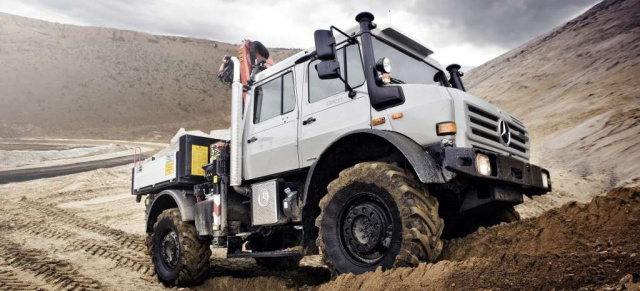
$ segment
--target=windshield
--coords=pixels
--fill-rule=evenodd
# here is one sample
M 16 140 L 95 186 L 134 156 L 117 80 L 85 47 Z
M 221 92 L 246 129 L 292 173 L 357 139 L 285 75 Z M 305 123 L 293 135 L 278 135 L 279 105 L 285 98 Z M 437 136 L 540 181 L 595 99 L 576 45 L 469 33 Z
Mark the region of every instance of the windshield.
M 391 73 L 392 83 L 401 84 L 441 84 L 438 82 L 434 81 L 434 75 L 440 71 L 425 62 L 407 54 L 384 42 L 373 36 L 372 41 L 376 60 L 386 57 L 390 59 L 391 63 Z

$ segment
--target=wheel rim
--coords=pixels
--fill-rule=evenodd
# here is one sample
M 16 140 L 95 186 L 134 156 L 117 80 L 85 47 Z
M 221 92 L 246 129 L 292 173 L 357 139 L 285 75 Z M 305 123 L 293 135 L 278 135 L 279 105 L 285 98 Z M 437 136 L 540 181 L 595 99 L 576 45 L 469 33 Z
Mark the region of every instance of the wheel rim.
M 180 246 L 177 234 L 174 230 L 170 230 L 162 239 L 161 250 L 162 263 L 169 269 L 175 269 L 178 261 L 179 254 L 179 250 Z
M 370 193 L 357 193 L 353 199 L 342 208 L 339 223 L 338 233 L 343 249 L 349 257 L 359 265 L 366 266 L 373 266 L 380 262 L 388 253 L 390 248 L 393 235 L 393 223 L 391 217 L 387 208 L 377 197 Z

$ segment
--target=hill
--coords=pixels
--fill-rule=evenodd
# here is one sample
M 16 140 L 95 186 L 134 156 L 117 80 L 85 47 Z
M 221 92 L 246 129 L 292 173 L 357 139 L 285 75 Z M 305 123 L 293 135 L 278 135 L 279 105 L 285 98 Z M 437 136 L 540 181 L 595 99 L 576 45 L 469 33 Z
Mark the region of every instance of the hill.
M 114 29 L 60 24 L 0 13 L 0 105 L 0 137 L 76 137 L 116 139 L 168 139 L 181 127 L 204 130 L 226 127 L 229 122 L 230 91 L 228 86 L 216 81 L 214 77 L 225 54 L 236 54 L 235 45 L 202 39 L 158 35 Z M 270 50 L 276 61 L 287 57 L 296 51 L 290 50 Z
M 631 0 L 608 0 L 600 3 L 573 20 L 510 51 L 499 57 L 468 72 L 465 81 L 470 92 L 505 109 L 525 122 L 531 131 L 533 146 L 532 152 L 534 161 L 555 169 L 555 175 L 576 175 L 587 179 L 580 185 L 587 185 L 584 191 L 598 193 L 620 183 L 640 176 L 640 81 L 640 2 Z M 596 184 L 605 189 L 588 189 L 590 180 L 600 182 Z

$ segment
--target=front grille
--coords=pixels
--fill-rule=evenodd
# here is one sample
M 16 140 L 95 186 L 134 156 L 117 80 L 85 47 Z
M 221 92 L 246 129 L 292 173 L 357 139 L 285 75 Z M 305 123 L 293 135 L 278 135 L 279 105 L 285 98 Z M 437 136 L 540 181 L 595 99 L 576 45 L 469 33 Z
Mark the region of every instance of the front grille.
M 500 116 L 486 111 L 472 105 L 467 105 L 467 113 L 469 117 L 470 127 L 470 131 L 473 139 L 483 142 L 488 145 L 492 145 L 497 148 L 502 149 L 508 148 L 500 141 L 499 126 Z M 511 137 L 511 141 L 508 147 L 509 148 L 523 154 L 527 154 L 529 150 L 528 133 L 521 121 L 509 115 L 510 120 L 505 120 L 509 126 Z
M 522 127 L 524 127 L 524 123 L 518 119 L 512 116 L 510 116 L 513 122 L 514 122 Z

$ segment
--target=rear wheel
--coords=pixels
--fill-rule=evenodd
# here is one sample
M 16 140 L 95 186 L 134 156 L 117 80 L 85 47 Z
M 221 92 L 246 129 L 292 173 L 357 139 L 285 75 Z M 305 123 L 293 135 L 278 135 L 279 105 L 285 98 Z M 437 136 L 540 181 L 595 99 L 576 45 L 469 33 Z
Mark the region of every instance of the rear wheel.
M 154 232 L 151 238 L 151 246 L 152 258 L 155 269 L 159 279 L 163 284 L 170 286 L 189 286 L 199 284 L 207 277 L 211 253 L 209 241 L 198 238 L 195 226 L 191 223 L 182 221 L 179 210 L 175 208 L 164 210 L 158 217 L 158 219 L 154 226 Z
M 369 162 L 358 164 L 341 172 L 338 178 L 331 182 L 328 187 L 328 193 L 320 202 L 321 213 L 315 222 L 320 231 L 317 242 L 325 262 L 334 274 L 347 273 L 358 274 L 374 270 L 379 267 L 386 269 L 394 267 L 415 266 L 421 262 L 434 262 L 442 250 L 443 244 L 440 239 L 443 229 L 443 222 L 438 215 L 438 200 L 430 195 L 425 187 L 413 179 L 410 173 L 398 167 L 385 163 Z

